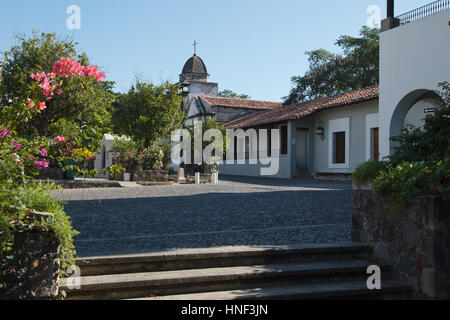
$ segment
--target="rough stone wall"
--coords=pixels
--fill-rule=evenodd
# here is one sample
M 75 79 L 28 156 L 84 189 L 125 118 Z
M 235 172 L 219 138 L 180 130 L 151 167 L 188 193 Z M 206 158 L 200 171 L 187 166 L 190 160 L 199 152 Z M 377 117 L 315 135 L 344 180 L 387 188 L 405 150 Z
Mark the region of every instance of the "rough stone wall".
M 9 262 L 6 268 L 5 283 L 5 288 L 0 291 L 0 300 L 52 300 L 57 298 L 58 294 L 58 281 L 60 265 L 59 255 L 60 247 L 59 242 L 53 232 L 36 228 L 35 229 L 15 234 L 13 249 L 14 259 Z
M 169 176 L 167 171 L 149 170 L 145 170 L 147 171 L 134 171 L 132 174 L 132 181 L 140 182 L 141 181 L 165 182 L 169 180 Z
M 353 208 L 352 237 L 353 241 L 366 243 L 372 246 L 377 259 L 392 264 L 394 272 L 398 279 L 407 282 L 413 286 L 418 297 L 445 299 L 450 298 L 450 202 L 438 197 L 420 197 L 409 201 L 405 208 L 393 214 L 388 207 L 388 199 L 377 199 L 371 191 L 355 191 L 353 197 Z
M 64 178 L 64 174 L 62 168 L 43 168 L 37 178 L 40 179 L 47 180 L 45 179 L 59 180 L 63 180 Z

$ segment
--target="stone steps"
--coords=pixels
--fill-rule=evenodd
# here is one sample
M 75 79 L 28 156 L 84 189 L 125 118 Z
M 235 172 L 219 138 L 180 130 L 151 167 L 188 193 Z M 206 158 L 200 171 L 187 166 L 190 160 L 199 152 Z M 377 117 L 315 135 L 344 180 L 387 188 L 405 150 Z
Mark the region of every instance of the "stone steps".
M 250 298 L 253 293 L 255 299 L 264 298 L 270 299 L 289 298 L 366 296 L 405 292 L 406 287 L 398 283 L 387 281 L 390 271 L 389 266 L 381 266 L 384 291 L 373 292 L 368 290 L 365 284 L 368 276 L 366 272 L 368 266 L 373 264 L 370 260 L 370 251 L 367 246 L 353 243 L 330 244 L 299 246 L 234 247 L 199 249 L 189 249 L 141 255 L 90 258 L 81 260 L 77 263 L 81 269 L 81 289 L 69 290 L 62 279 L 60 287 L 68 293 L 68 299 L 131 299 L 135 298 L 188 299 L 203 299 L 229 297 L 234 299 Z
M 281 283 L 278 285 L 264 286 L 252 288 L 248 288 L 245 290 L 235 290 L 197 293 L 174 295 L 170 295 L 159 297 L 151 297 L 132 299 L 130 300 L 220 300 L 275 300 L 320 299 L 333 299 L 342 298 L 363 299 L 396 298 L 407 297 L 411 291 L 411 287 L 407 286 L 403 283 L 394 281 L 385 281 L 380 291 L 371 291 L 367 290 L 366 281 L 347 281 L 288 285 Z
M 336 261 L 358 257 L 365 258 L 370 255 L 369 247 L 362 244 L 347 242 L 342 243 L 280 246 L 240 246 L 205 248 L 173 250 L 173 251 L 142 254 L 84 258 L 77 259 L 76 264 L 81 270 L 82 276 L 89 276 L 113 274 L 146 272 L 220 267 L 273 264 L 308 261 Z

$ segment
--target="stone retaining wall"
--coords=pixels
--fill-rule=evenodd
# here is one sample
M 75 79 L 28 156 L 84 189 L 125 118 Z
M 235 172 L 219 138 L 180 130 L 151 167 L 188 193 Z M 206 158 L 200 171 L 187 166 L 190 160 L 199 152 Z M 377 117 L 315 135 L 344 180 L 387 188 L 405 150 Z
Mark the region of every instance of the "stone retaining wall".
M 149 170 L 145 170 L 147 171 L 133 171 L 132 174 L 132 181 L 138 182 L 143 181 L 164 182 L 170 181 L 169 180 L 169 176 L 167 171 Z
M 95 179 L 90 179 L 86 180 L 50 180 L 50 182 L 54 183 L 60 186 L 64 189 L 75 189 L 98 188 L 113 188 L 117 187 L 118 188 L 122 187 L 119 182 L 115 181 L 106 181 L 100 180 L 96 181 Z M 41 180 L 40 182 L 46 183 L 48 181 Z
M 0 290 L 0 300 L 52 300 L 57 298 L 58 294 L 58 280 L 60 265 L 59 253 L 60 249 L 59 242 L 52 231 L 44 230 L 40 228 L 35 228 L 31 230 L 22 232 L 17 232 L 14 239 L 13 252 L 14 258 L 8 263 L 4 280 L 5 288 Z
M 40 172 L 37 178 L 37 179 L 48 180 L 46 179 L 59 180 L 63 180 L 64 178 L 64 174 L 62 168 L 43 168 Z
M 368 243 L 373 247 L 376 258 L 381 261 L 390 263 L 397 278 L 409 283 L 415 288 L 415 292 L 418 297 L 444 299 L 450 298 L 450 206 L 449 201 L 436 197 L 422 197 L 409 201 L 405 208 L 393 214 L 388 207 L 388 199 L 377 199 L 371 191 L 355 191 L 353 197 L 352 241 Z

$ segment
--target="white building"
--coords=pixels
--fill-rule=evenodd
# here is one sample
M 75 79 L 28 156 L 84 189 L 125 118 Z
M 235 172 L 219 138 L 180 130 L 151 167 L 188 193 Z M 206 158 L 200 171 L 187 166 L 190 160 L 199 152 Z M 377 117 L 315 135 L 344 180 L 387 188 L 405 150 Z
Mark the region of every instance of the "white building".
M 225 124 L 226 129 L 280 129 L 280 151 L 279 172 L 273 177 L 284 178 L 290 178 L 304 175 L 309 172 L 316 176 L 333 174 L 339 176 L 351 174 L 358 165 L 369 160 L 378 159 L 378 100 L 379 94 L 378 85 L 369 88 L 303 103 L 287 106 L 256 114 L 252 114 L 238 118 Z M 250 151 L 247 147 L 245 153 L 246 164 L 225 164 L 220 166 L 220 172 L 224 174 L 250 176 L 259 176 L 261 171 L 261 164 L 250 164 Z M 247 136 L 246 141 L 235 141 L 235 159 L 241 159 L 245 155 L 240 154 L 238 144 L 248 146 L 252 144 Z
M 311 174 L 318 177 L 331 175 L 349 176 L 358 165 L 370 160 L 380 160 L 392 153 L 393 144 L 389 139 L 399 134 L 401 129 L 408 124 L 421 126 L 426 115 L 433 113 L 436 107 L 438 83 L 450 80 L 450 0 L 440 0 L 394 18 L 394 0 L 388 0 L 388 16 L 382 23 L 382 31 L 380 39 L 380 85 L 292 106 L 283 106 L 278 102 L 236 99 L 218 97 L 218 84 L 211 82 L 205 63 L 196 53 L 184 64 L 179 83 L 183 97 L 182 108 L 188 115 L 187 126 L 212 116 L 228 129 L 280 129 L 280 147 L 279 172 L 272 177 L 285 178 L 300 177 Z M 235 148 L 235 160 L 244 159 L 246 164 L 224 164 L 219 167 L 221 174 L 252 176 L 261 176 L 261 159 L 251 159 L 251 145 L 249 137 L 235 142 L 236 147 L 240 142 L 246 149 Z M 97 157 L 96 168 L 103 168 L 111 164 L 111 148 L 113 137 L 105 136 L 101 152 Z
M 421 119 L 435 108 L 436 91 L 440 82 L 450 80 L 450 0 L 441 0 L 394 18 L 393 9 L 394 0 L 389 0 L 388 5 L 388 17 L 384 21 L 380 41 L 380 152 L 383 157 L 391 154 L 393 145 L 389 138 L 399 134 L 406 121 L 415 124 L 419 124 Z
M 109 167 L 113 165 L 114 153 L 113 148 L 113 144 L 115 139 L 129 139 L 129 137 L 112 135 L 110 134 L 104 134 L 101 144 L 100 151 L 96 154 L 96 158 L 94 164 L 94 169 L 99 171 Z M 98 177 L 106 177 L 107 175 L 100 174 Z
M 212 117 L 219 122 L 226 122 L 249 113 L 263 111 L 281 107 L 281 102 L 272 102 L 218 97 L 218 83 L 209 82 L 210 76 L 207 71 L 206 65 L 200 57 L 194 53 L 192 57 L 188 59 L 184 66 L 181 74 L 179 83 L 183 97 L 182 107 L 185 111 L 188 117 L 187 126 L 192 125 L 198 121 L 204 121 L 208 117 Z
M 380 85 L 332 97 L 279 108 L 255 114 L 248 114 L 229 122 L 225 126 L 231 129 L 280 128 L 280 169 L 274 177 L 287 178 L 302 176 L 307 172 L 315 176 L 328 175 L 350 175 L 358 165 L 368 160 L 379 160 L 391 154 L 394 146 L 390 138 L 399 135 L 402 128 L 409 124 L 421 126 L 426 115 L 433 113 L 437 105 L 437 94 L 438 84 L 443 81 L 450 81 L 450 0 L 441 0 L 394 18 L 394 0 L 388 0 L 388 17 L 383 21 L 380 43 Z M 261 164 L 250 164 L 249 139 L 240 142 L 247 147 L 244 153 L 236 151 L 235 158 L 239 159 L 243 157 L 247 160 L 246 164 L 224 164 L 219 167 L 221 174 L 252 176 L 261 176 Z

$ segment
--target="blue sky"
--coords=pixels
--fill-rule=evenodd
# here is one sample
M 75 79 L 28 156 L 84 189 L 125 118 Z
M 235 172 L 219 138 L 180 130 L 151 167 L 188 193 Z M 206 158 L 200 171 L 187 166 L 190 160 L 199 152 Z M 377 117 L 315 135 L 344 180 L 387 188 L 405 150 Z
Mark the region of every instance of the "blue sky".
M 116 90 L 124 92 L 128 90 L 136 74 L 140 74 L 144 79 L 157 83 L 166 80 L 176 82 L 185 62 L 193 53 L 193 40 L 199 41 L 198 53 L 206 63 L 212 81 L 219 83 L 219 89 L 230 89 L 239 93 L 247 93 L 255 99 L 278 101 L 289 92 L 291 76 L 305 73 L 308 67 L 305 51 L 321 48 L 337 51 L 334 42 L 341 34 L 356 35 L 368 19 L 367 8 L 372 5 L 380 6 L 385 17 L 386 0 L 325 0 L 317 1 L 295 0 L 157 0 L 46 0 L 39 1 L 19 0 L 0 1 L 0 51 L 5 51 L 15 43 L 14 36 L 18 33 L 30 34 L 33 29 L 45 32 L 56 32 L 60 39 L 71 35 L 79 44 L 79 50 L 87 53 L 92 63 L 100 66 L 107 74 L 107 79 L 117 82 Z M 68 30 L 65 23 L 69 16 L 66 12 L 69 5 L 78 5 L 81 10 L 81 30 Z M 403 13 L 433 1 L 431 0 L 396 0 L 396 15 Z

